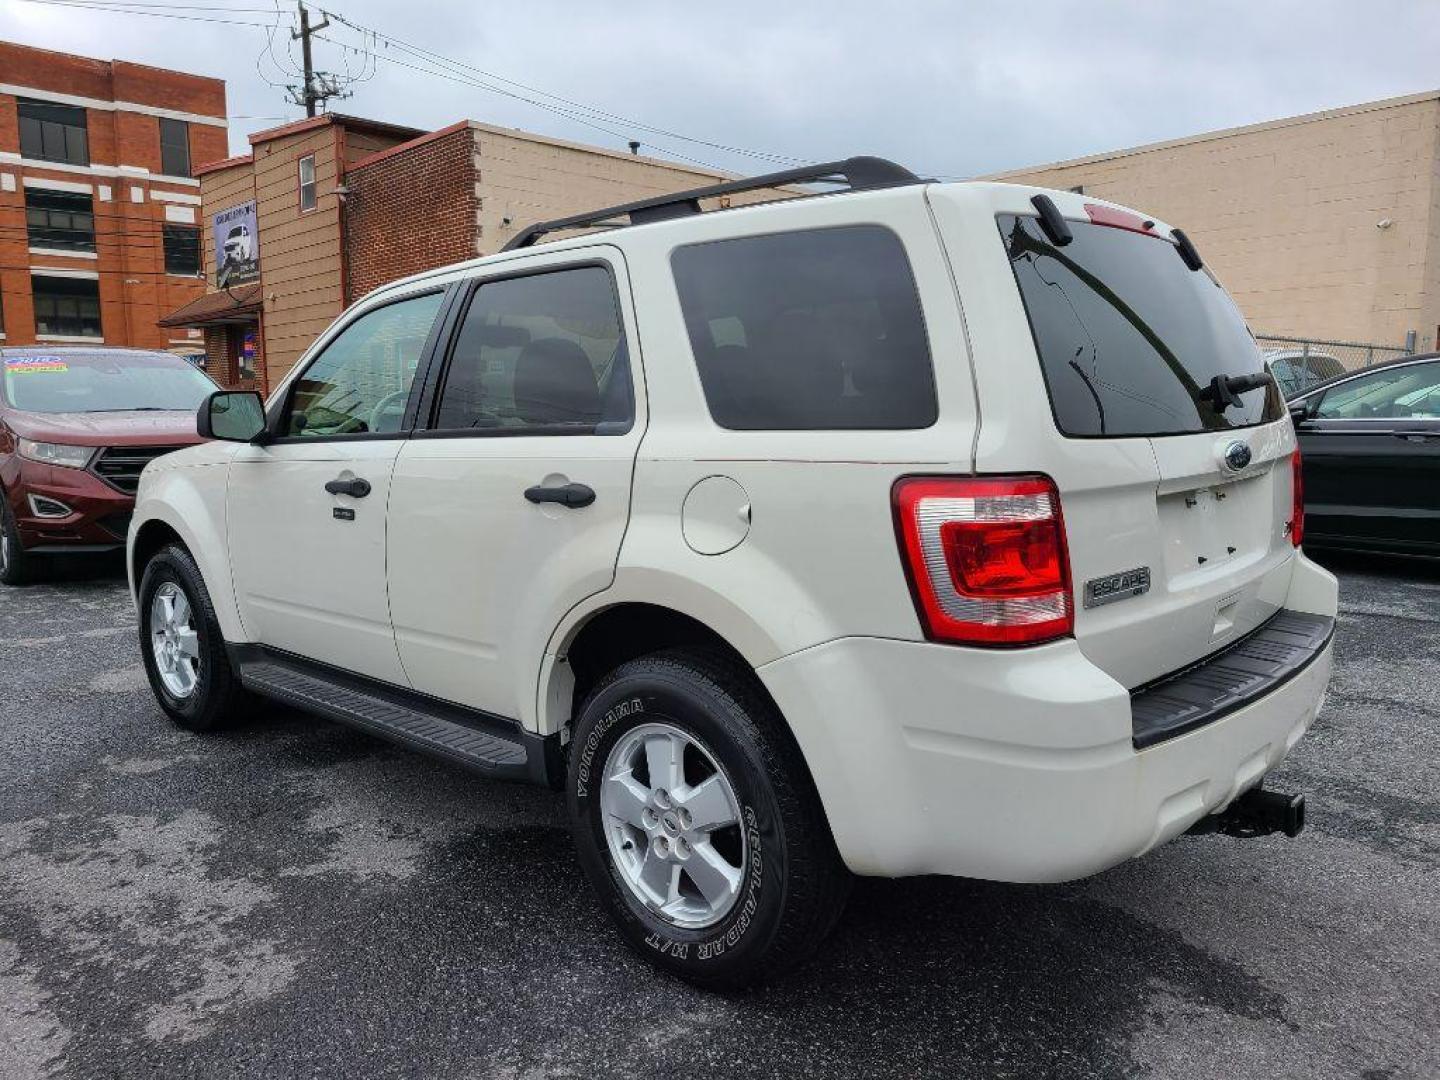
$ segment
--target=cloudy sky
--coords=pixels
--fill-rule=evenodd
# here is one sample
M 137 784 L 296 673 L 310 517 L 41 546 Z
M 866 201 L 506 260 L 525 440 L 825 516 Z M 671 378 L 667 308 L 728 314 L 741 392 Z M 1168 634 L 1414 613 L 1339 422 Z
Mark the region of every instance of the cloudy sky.
M 317 68 L 357 79 L 337 110 L 429 129 L 470 118 L 623 149 L 628 138 L 640 139 L 648 152 L 746 173 L 865 152 L 891 157 L 930 175 L 967 176 L 1440 87 L 1440 5 L 1430 0 L 1239 0 L 1066 3 L 972 0 L 678 3 L 652 0 L 496 3 L 455 0 L 334 0 L 331 27 L 314 47 Z M 272 0 L 147 0 L 0 0 L 0 38 L 103 58 L 119 58 L 217 76 L 228 82 L 232 151 L 242 152 L 249 133 L 303 114 L 285 100 L 284 83 L 294 83 L 300 50 L 289 39 L 295 11 Z

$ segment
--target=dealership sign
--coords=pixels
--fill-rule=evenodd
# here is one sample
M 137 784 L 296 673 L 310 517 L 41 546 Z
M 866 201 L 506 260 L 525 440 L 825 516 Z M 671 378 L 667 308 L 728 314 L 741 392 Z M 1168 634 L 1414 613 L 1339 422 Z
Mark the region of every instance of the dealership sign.
M 259 256 L 258 231 L 255 201 L 250 201 L 212 214 L 212 234 L 217 286 L 224 287 L 259 280 Z

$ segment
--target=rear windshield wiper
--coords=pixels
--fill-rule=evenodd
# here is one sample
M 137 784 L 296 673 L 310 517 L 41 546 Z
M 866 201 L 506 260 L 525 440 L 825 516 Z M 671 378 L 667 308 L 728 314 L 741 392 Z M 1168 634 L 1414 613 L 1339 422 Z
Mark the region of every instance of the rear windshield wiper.
M 1222 413 L 1228 408 L 1242 404 L 1239 395 L 1264 387 L 1271 382 L 1271 376 L 1264 372 L 1245 375 L 1216 375 L 1206 387 L 1199 391 L 1198 398 L 1211 403 L 1216 412 Z

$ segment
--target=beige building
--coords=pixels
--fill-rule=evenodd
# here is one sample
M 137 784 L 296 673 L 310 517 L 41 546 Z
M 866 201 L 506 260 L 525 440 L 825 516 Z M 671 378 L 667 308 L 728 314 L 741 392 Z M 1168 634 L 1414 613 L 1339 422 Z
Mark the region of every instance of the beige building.
M 1068 189 L 1143 209 L 1186 231 L 1238 303 L 1255 333 L 1403 346 L 1412 332 L 1417 349 L 1440 348 L 1440 95 L 1437 91 L 1267 122 L 999 174 L 994 179 Z

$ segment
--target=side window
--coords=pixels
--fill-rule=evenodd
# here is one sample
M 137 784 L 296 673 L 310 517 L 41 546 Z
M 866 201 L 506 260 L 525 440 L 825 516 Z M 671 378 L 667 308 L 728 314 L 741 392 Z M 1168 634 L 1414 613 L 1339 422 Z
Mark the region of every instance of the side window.
M 315 158 L 313 154 L 300 158 L 298 164 L 298 177 L 299 211 L 304 212 L 315 209 L 317 202 L 315 164 Z
M 443 292 L 433 292 L 399 301 L 368 311 L 344 328 L 296 380 L 281 430 L 288 436 L 308 437 L 399 432 L 409 392 L 425 343 L 443 299 Z
M 505 432 L 621 434 L 629 430 L 635 414 L 628 358 L 612 277 L 604 267 L 588 266 L 486 282 L 475 293 L 457 337 L 437 411 L 436 429 Z
M 734 239 L 681 247 L 672 254 L 672 267 L 692 349 L 711 416 L 722 427 L 747 430 L 904 429 L 929 427 L 939 415 L 931 358 L 913 273 L 899 238 L 883 226 L 863 225 Z
M 1378 371 L 1327 391 L 1321 401 L 1315 416 L 1321 419 L 1440 419 L 1440 363 L 1429 363 Z

